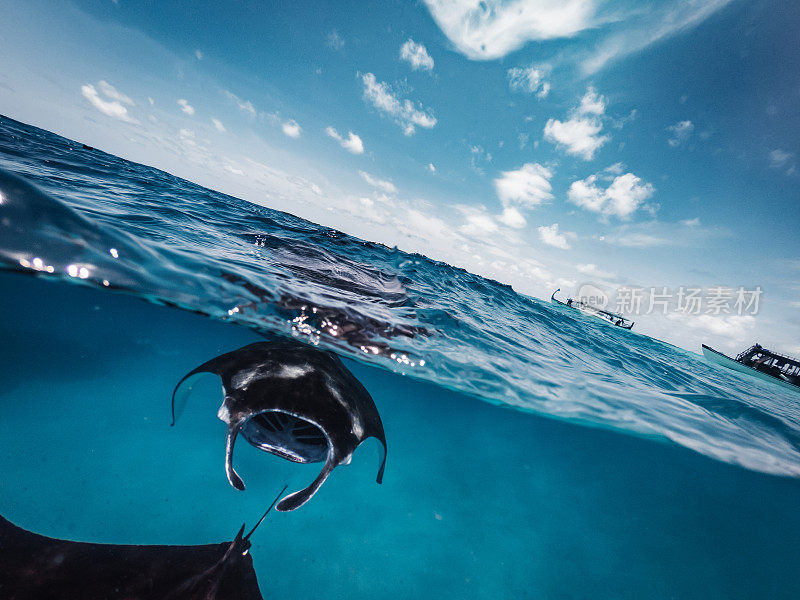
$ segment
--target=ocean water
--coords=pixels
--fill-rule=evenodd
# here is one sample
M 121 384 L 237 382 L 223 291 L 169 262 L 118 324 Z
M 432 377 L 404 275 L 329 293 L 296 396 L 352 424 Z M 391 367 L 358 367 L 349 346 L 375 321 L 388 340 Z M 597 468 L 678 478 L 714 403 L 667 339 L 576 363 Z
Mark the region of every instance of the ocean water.
M 372 243 L 212 191 L 6 118 L 0 118 L 0 406 L 1 514 L 24 528 L 46 535 L 93 542 L 195 544 L 231 540 L 243 522 L 253 523 L 285 483 L 297 490 L 315 478 L 320 465 L 295 465 L 239 442 L 235 462 L 248 487 L 243 493 L 230 487 L 224 473 L 224 426 L 216 415 L 221 399 L 219 380 L 210 375 L 198 383 L 178 424 L 170 428 L 170 395 L 176 382 L 197 364 L 255 341 L 288 337 L 338 353 L 374 398 L 385 428 L 389 452 L 383 485 L 376 484 L 377 444 L 370 440 L 357 450 L 350 465 L 338 467 L 310 502 L 292 513 L 272 513 L 254 536 L 252 553 L 264 598 L 800 598 L 800 393 L 705 364 L 700 356 L 514 292 L 511 288 L 436 261 Z

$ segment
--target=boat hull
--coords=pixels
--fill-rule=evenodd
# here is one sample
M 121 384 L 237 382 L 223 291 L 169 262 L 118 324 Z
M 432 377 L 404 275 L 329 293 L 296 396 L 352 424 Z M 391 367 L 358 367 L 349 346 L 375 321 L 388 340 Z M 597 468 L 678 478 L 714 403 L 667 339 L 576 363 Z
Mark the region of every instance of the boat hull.
M 708 362 L 715 364 L 767 381 L 796 390 L 800 390 L 800 387 L 788 382 L 743 364 L 726 355 L 703 344 L 702 347 L 703 355 Z
M 608 325 L 614 326 L 626 330 L 631 330 L 635 323 L 632 322 L 628 325 L 619 325 L 616 323 L 599 315 L 595 312 L 581 308 L 583 307 L 576 306 L 572 306 L 555 298 L 555 294 L 561 289 L 559 287 L 551 296 L 551 303 L 563 306 L 579 312 L 582 314 L 595 318 Z

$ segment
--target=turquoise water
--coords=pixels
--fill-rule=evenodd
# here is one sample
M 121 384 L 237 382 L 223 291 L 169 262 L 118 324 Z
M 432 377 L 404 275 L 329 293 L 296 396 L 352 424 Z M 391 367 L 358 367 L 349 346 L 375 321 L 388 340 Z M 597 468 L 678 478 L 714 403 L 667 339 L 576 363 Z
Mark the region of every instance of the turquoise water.
M 177 427 L 170 428 L 169 397 L 178 378 L 205 360 L 259 340 L 287 334 L 338 352 L 373 397 L 384 424 L 389 449 L 384 484 L 376 485 L 377 444 L 364 443 L 348 466 L 338 467 L 310 503 L 291 513 L 273 513 L 253 538 L 253 555 L 264 597 L 387 598 L 795 598 L 800 596 L 800 448 L 798 398 L 792 391 L 713 368 L 691 353 L 570 314 L 458 269 L 360 240 L 210 191 L 9 120 L 0 118 L 0 261 L 7 272 L 0 273 L 0 374 L 0 468 L 3 474 L 0 514 L 28 529 L 50 536 L 93 542 L 196 544 L 231 539 L 243 522 L 253 523 L 285 483 L 296 490 L 315 478 L 319 465 L 296 465 L 239 443 L 235 464 L 249 486 L 244 493 L 229 487 L 223 470 L 224 426 L 215 416 L 222 397 L 213 376 L 199 382 Z

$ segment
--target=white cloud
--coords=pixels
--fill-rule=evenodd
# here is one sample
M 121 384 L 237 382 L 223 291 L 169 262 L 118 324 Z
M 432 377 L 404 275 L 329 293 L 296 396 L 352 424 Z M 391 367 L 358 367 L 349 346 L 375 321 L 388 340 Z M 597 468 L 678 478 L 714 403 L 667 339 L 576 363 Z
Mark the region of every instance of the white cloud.
M 705 226 L 696 218 L 675 222 L 658 221 L 654 219 L 630 223 L 622 223 L 604 235 L 597 237 L 598 241 L 623 247 L 640 248 L 663 246 L 675 246 L 685 248 L 706 246 L 718 239 L 734 237 L 732 232 L 719 226 Z
M 492 161 L 492 154 L 479 145 L 474 145 L 469 148 L 470 152 L 470 168 L 477 173 L 483 175 L 484 171 L 483 166 L 486 165 Z
M 670 240 L 656 235 L 638 232 L 627 232 L 621 234 L 604 238 L 604 241 L 617 246 L 631 248 L 645 248 L 668 245 L 671 244 Z
M 602 116 L 605 112 L 606 105 L 604 96 L 599 96 L 593 88 L 589 87 L 582 98 L 579 106 L 575 112 L 579 115 L 591 115 Z
M 507 71 L 509 86 L 512 91 L 535 94 L 539 98 L 543 98 L 547 96 L 550 90 L 550 84 L 545 79 L 547 68 L 532 65 L 527 67 L 518 67 L 512 68 Z
M 629 123 L 635 121 L 638 117 L 638 109 L 634 108 L 630 112 L 627 116 L 625 116 L 618 118 L 611 117 L 611 123 L 613 128 L 618 129 L 622 129 Z
M 561 249 L 570 249 L 571 247 L 567 241 L 566 236 L 559 232 L 559 227 L 557 223 L 550 226 L 538 226 L 539 237 L 542 242 L 548 245 Z
M 631 215 L 640 207 L 642 203 L 653 195 L 655 188 L 649 183 L 643 181 L 632 173 L 629 173 L 616 177 L 610 186 L 606 189 L 605 194 L 608 200 L 606 211 L 623 219 L 627 218 Z
M 226 129 L 222 123 L 222 122 L 215 118 L 211 118 L 211 120 L 214 126 L 218 131 L 223 133 L 226 132 Z
M 340 35 L 337 30 L 334 29 L 326 35 L 326 45 L 335 50 L 339 50 L 344 47 L 345 43 L 344 39 Z
M 224 94 L 239 107 L 239 109 L 253 117 L 257 116 L 257 111 L 254 105 L 249 101 L 244 101 L 234 94 L 229 91 L 225 90 Z
M 512 228 L 519 229 L 526 227 L 527 222 L 525 218 L 517 208 L 512 206 L 505 207 L 498 220 L 507 226 Z
M 670 132 L 671 136 L 668 140 L 668 144 L 672 147 L 676 147 L 682 144 L 688 140 L 694 130 L 694 126 L 692 122 L 688 120 L 680 121 L 668 127 L 666 131 Z
M 130 106 L 134 106 L 134 102 L 126 95 L 118 91 L 115 87 L 103 80 L 97 82 L 101 92 L 110 99 L 117 101 Z
M 242 176 L 244 175 L 244 171 L 238 168 L 236 168 L 230 165 L 225 165 L 224 168 L 227 171 L 235 175 Z
M 581 100 L 580 105 L 573 110 L 569 120 L 563 122 L 552 118 L 547 121 L 544 130 L 544 137 L 549 141 L 564 147 L 567 153 L 588 160 L 593 158 L 596 151 L 608 141 L 610 137 L 600 135 L 603 127 L 601 117 L 605 111 L 605 100 L 603 96 L 599 96 L 591 86 Z
M 400 51 L 400 56 L 401 60 L 408 62 L 411 66 L 413 70 L 423 70 L 432 71 L 434 67 L 434 60 L 428 53 L 426 48 L 423 44 L 419 44 L 413 41 L 410 37 L 407 41 L 402 44 Z
M 200 49 L 196 49 L 194 53 L 197 59 L 198 60 L 202 60 L 204 56 L 201 50 Z
M 576 270 L 583 275 L 600 279 L 611 279 L 616 278 L 616 274 L 612 272 L 603 270 L 597 267 L 597 265 L 593 263 L 588 263 L 584 264 L 579 264 L 575 265 Z
M 596 0 L 425 0 L 433 19 L 457 50 L 472 60 L 491 60 L 501 58 L 530 42 L 564 38 L 574 38 L 574 43 L 567 42 L 561 55 L 564 59 L 577 61 L 584 75 L 591 75 L 613 61 L 692 28 L 728 4 L 732 0 L 666 0 L 656 3 L 634 3 L 604 2 Z M 586 37 L 576 35 L 589 29 L 593 29 L 593 40 L 587 52 Z
M 795 154 L 779 149 L 775 149 L 769 152 L 770 166 L 773 168 L 779 169 L 787 165 L 793 158 Z
M 177 100 L 177 104 L 181 107 L 181 111 L 191 116 L 195 114 L 195 108 L 190 105 L 186 99 L 181 98 Z
M 713 335 L 727 338 L 732 341 L 739 342 L 748 337 L 755 324 L 755 317 L 748 315 L 735 315 L 689 314 L 676 311 L 670 313 L 666 318 L 679 322 L 692 329 L 699 329 Z
M 282 130 L 285 135 L 292 138 L 298 138 L 301 133 L 301 128 L 298 123 L 294 120 L 290 120 L 281 124 Z
M 525 163 L 520 169 L 502 172 L 494 181 L 495 190 L 503 206 L 503 211 L 497 218 L 500 222 L 509 227 L 516 229 L 524 228 L 527 222 L 522 212 L 523 208 L 529 210 L 552 198 L 552 187 L 549 180 L 553 177 L 552 171 L 537 163 Z
M 548 141 L 565 146 L 567 153 L 580 157 L 587 161 L 592 159 L 596 151 L 608 140 L 608 136 L 598 136 L 603 127 L 598 120 L 594 119 L 573 118 L 565 122 L 554 119 L 549 119 L 545 126 L 544 136 Z
M 614 32 L 606 36 L 595 46 L 590 55 L 582 60 L 581 69 L 586 76 L 597 72 L 608 64 L 620 58 L 642 50 L 650 45 L 691 29 L 731 2 L 731 0 L 673 0 L 648 7 L 648 9 L 630 11 L 626 18 L 620 18 L 619 14 L 609 14 L 605 21 L 628 21 L 621 26 L 616 26 Z
M 568 191 L 568 197 L 571 202 L 590 211 L 600 213 L 606 216 L 615 216 L 621 219 L 628 219 L 642 204 L 646 200 L 653 195 L 655 189 L 650 183 L 646 183 L 632 173 L 626 173 L 615 177 L 609 186 L 605 189 L 597 185 L 598 175 L 592 175 L 583 180 L 579 180 L 572 183 Z
M 113 91 L 116 97 L 107 95 L 111 99 L 102 98 L 96 89 L 92 84 L 88 84 L 81 86 L 82 95 L 98 110 L 108 116 L 132 124 L 140 123 L 128 113 L 128 108 L 117 98 L 121 97 L 132 103 L 128 97 L 118 93 L 111 85 L 101 82 L 97 84 L 102 88 L 106 87 Z
M 511 0 L 504 2 L 497 0 L 425 0 L 433 18 L 443 32 L 458 50 L 469 58 L 479 60 L 488 60 L 500 58 L 530 41 L 545 40 L 569 37 L 593 25 L 596 0 Z
M 341 136 L 336 129 L 330 126 L 325 129 L 327 135 L 338 141 L 343 148 L 354 154 L 363 154 L 364 150 L 364 146 L 360 137 L 352 132 L 353 131 L 348 132 L 348 136 L 346 139 Z
M 591 175 L 585 179 L 576 181 L 572 183 L 568 191 L 568 197 L 570 201 L 579 206 L 593 212 L 601 212 L 606 202 L 604 191 L 595 185 L 597 179 L 597 175 Z
M 436 125 L 437 121 L 431 110 L 418 105 L 416 106 L 408 99 L 401 100 L 393 91 L 387 83 L 377 81 L 373 73 L 367 73 L 361 76 L 364 88 L 364 98 L 370 102 L 375 108 L 392 116 L 397 124 L 401 126 L 406 136 L 413 135 L 417 126 L 430 129 Z
M 504 206 L 517 206 L 527 208 L 532 208 L 553 197 L 551 192 L 552 187 L 549 181 L 554 174 L 548 169 L 537 163 L 527 163 L 517 170 L 503 172 L 494 181 L 495 188 L 498 196 Z
M 360 176 L 370 185 L 384 191 L 389 194 L 396 194 L 398 190 L 394 184 L 390 181 L 373 177 L 369 174 L 363 171 L 359 171 Z
M 352 132 L 348 132 L 348 137 L 346 140 L 342 140 L 341 143 L 342 147 L 354 154 L 363 154 L 364 150 L 364 146 L 362 141 L 360 137 Z
M 491 216 L 481 209 L 466 208 L 462 208 L 462 212 L 465 212 L 466 219 L 466 223 L 460 227 L 460 231 L 467 236 L 481 238 L 496 233 L 499 229 L 498 225 Z
M 780 149 L 773 149 L 769 154 L 771 165 L 776 168 L 779 168 L 787 164 L 789 160 L 793 157 L 792 153 L 784 151 Z

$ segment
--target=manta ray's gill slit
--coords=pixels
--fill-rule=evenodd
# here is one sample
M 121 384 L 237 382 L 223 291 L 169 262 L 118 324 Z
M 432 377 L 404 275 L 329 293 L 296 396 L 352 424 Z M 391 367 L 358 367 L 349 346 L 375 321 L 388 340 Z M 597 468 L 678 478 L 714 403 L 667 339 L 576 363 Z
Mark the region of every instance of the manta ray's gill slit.
M 255 416 L 253 420 L 259 425 L 270 431 L 278 431 L 283 429 L 283 424 L 281 423 L 277 412 L 266 412 Z
M 325 440 L 318 428 L 312 424 L 300 421 L 293 429 L 295 437 L 310 440 L 316 440 L 320 443 L 324 444 Z
M 291 456 L 293 460 L 304 462 L 315 462 L 323 459 L 327 452 L 328 441 L 325 435 L 316 425 L 299 417 L 278 411 L 265 411 L 254 416 L 242 426 L 242 433 L 249 443 L 261 449 L 279 450 Z

